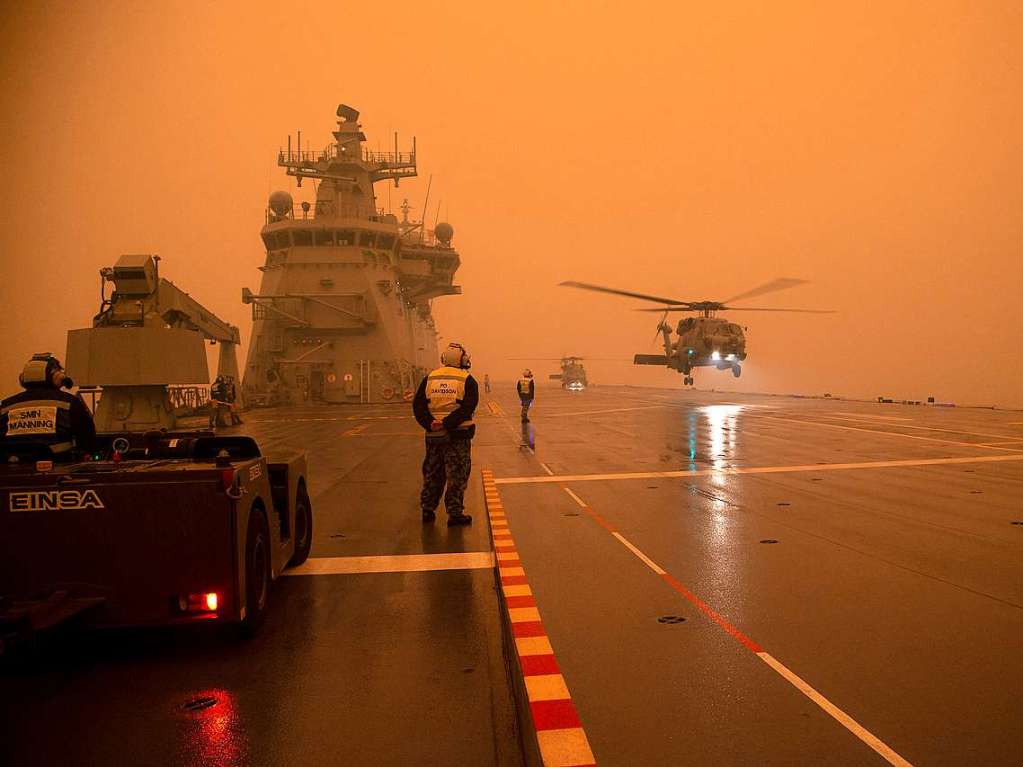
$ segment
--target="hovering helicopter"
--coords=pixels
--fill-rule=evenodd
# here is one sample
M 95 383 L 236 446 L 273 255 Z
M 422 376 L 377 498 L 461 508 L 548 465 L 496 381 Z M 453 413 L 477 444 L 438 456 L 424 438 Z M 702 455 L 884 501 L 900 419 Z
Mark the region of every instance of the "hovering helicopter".
M 561 374 L 549 374 L 550 380 L 560 380 L 562 388 L 571 391 L 584 391 L 588 385 L 586 372 L 582 363 L 584 357 L 574 356 L 563 356 L 559 358 L 510 358 L 519 361 L 556 361 L 560 363 Z
M 722 301 L 686 301 L 655 296 L 573 281 L 561 282 L 561 286 L 619 295 L 662 304 L 664 308 L 636 310 L 662 313 L 656 332 L 662 336 L 664 354 L 635 354 L 633 364 L 665 366 L 684 375 L 684 385 L 694 385 L 693 369 L 697 367 L 714 367 L 720 370 L 731 369 L 733 376 L 737 378 L 741 375 L 741 363 L 747 358 L 745 328 L 716 315 L 721 311 L 759 311 L 813 313 L 834 313 L 830 310 L 744 307 L 730 306 L 734 302 L 797 286 L 808 281 L 792 278 L 779 278 Z M 666 321 L 667 315 L 674 312 L 693 312 L 698 316 L 681 319 L 675 329 L 678 339 L 672 340 L 672 328 Z

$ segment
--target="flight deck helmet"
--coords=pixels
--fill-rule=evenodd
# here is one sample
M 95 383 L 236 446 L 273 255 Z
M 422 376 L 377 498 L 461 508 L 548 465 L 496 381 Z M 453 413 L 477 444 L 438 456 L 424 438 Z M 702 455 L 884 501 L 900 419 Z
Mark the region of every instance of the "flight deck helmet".
M 526 378 L 533 378 L 533 374 L 531 370 L 526 368 L 523 372 L 523 377 Z
M 441 361 L 443 365 L 456 368 L 467 369 L 471 368 L 471 362 L 469 354 L 461 344 L 451 342 L 441 355 Z
M 58 371 L 63 371 L 63 367 L 59 360 L 49 352 L 36 354 L 26 363 L 19 377 L 19 382 L 24 388 L 54 386 L 53 374 Z

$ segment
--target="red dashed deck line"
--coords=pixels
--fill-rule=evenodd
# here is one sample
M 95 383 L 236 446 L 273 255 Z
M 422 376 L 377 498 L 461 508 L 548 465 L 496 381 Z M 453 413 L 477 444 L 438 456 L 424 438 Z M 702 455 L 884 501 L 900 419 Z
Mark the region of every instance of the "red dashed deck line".
M 897 767 L 913 767 L 910 763 L 802 679 L 713 609 L 676 579 L 666 572 L 630 543 L 609 523 L 593 510 L 577 495 L 562 484 L 562 487 L 589 516 L 628 548 L 669 586 L 690 602 L 708 618 L 714 622 L 842 725 L 891 764 Z
M 596 762 L 542 622 L 497 493 L 492 472 L 483 470 L 484 491 L 495 553 L 514 558 L 499 558 L 497 562 L 499 579 L 504 596 L 504 601 L 528 700 L 541 758 L 546 767 L 596 767 Z

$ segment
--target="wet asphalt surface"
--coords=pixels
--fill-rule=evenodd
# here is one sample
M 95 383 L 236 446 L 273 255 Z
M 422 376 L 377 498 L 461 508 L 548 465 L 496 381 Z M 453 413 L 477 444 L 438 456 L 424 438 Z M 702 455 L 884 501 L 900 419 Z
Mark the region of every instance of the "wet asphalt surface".
M 468 510 L 481 513 L 480 468 L 492 469 L 536 602 L 599 765 L 885 765 L 882 756 L 713 621 L 611 533 L 610 529 L 908 763 L 916 765 L 1020 764 L 1018 730 L 1023 701 L 1023 525 L 1023 470 L 1023 413 L 609 387 L 573 393 L 541 386 L 529 426 L 521 428 L 512 384 L 481 403 Z M 519 760 L 513 705 L 501 653 L 501 632 L 490 569 L 286 577 L 275 583 L 268 622 L 250 643 L 223 631 L 122 632 L 61 638 L 1 674 L 4 734 L 0 761 L 16 765 L 74 764 L 515 764 Z M 421 435 L 402 407 L 259 410 L 241 428 L 257 437 L 266 450 L 307 449 L 316 522 L 314 558 L 490 550 L 482 513 L 468 530 L 421 526 L 416 515 Z

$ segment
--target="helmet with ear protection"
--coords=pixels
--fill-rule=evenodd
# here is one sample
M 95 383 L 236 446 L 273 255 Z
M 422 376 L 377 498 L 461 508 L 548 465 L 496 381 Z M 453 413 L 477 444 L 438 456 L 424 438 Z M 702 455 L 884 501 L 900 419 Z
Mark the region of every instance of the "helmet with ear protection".
M 25 365 L 19 377 L 19 383 L 26 388 L 33 387 L 50 386 L 52 375 L 56 370 L 63 370 L 61 363 L 52 353 L 41 353 L 34 355 Z
M 441 362 L 446 366 L 467 369 L 471 368 L 471 362 L 469 354 L 461 344 L 451 342 L 441 355 Z

